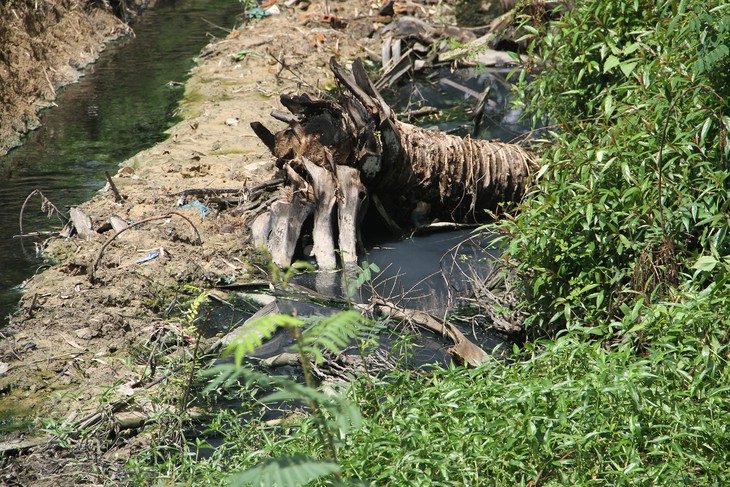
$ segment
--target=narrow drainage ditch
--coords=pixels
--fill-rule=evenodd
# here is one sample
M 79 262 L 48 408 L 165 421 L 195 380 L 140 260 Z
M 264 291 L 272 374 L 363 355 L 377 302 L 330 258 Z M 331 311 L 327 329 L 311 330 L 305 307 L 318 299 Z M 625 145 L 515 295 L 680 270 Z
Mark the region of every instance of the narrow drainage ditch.
M 233 27 L 242 11 L 241 4 L 235 0 L 161 0 L 131 24 L 136 35 L 113 42 L 101 55 L 97 62 L 87 67 L 80 81 L 61 90 L 56 101 L 58 107 L 46 110 L 41 117 L 43 126 L 29 134 L 22 145 L 0 159 L 0 328 L 7 323 L 7 317 L 17 306 L 20 296 L 19 285 L 35 273 L 42 262 L 36 257 L 32 242 L 12 237 L 19 233 L 18 218 L 24 199 L 37 188 L 60 208 L 85 202 L 105 183 L 105 171 L 115 174 L 119 163 L 167 138 L 166 130 L 178 121 L 173 115 L 184 92 L 182 85 L 194 64 L 192 59 L 212 40 L 211 33 L 218 37 L 224 33 L 210 24 Z M 51 227 L 53 221 L 35 211 L 25 211 L 25 226 L 39 231 Z

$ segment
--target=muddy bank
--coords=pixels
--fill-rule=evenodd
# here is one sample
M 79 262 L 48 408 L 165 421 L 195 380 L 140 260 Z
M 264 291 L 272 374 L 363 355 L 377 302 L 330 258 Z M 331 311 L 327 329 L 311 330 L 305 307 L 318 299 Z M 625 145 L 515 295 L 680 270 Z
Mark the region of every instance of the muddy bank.
M 78 79 L 84 67 L 95 60 L 107 41 L 131 32 L 125 23 L 116 16 L 111 6 L 88 0 L 63 0 L 55 2 L 16 1 L 0 4 L 0 156 L 21 143 L 22 135 L 39 126 L 38 112 L 42 109 L 53 105 L 57 89 Z

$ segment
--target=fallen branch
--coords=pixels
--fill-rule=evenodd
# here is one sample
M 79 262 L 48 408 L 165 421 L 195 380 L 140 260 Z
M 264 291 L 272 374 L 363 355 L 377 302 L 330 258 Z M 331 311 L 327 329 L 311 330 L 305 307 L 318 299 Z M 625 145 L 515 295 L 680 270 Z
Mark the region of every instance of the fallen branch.
M 20 235 L 24 234 L 23 221 L 25 207 L 29 201 L 33 196 L 38 195 L 41 197 L 41 211 L 45 212 L 49 218 L 55 214 L 58 216 L 64 226 L 69 223 L 69 217 L 62 212 L 48 199 L 45 196 L 40 189 L 36 189 L 29 194 L 24 201 L 21 207 L 19 215 L 19 225 Z
M 128 230 L 146 222 L 170 218 L 174 215 L 184 219 L 192 228 L 195 234 L 196 240 L 192 242 L 195 245 L 199 245 L 203 242 L 197 229 L 190 219 L 183 215 L 177 212 L 169 212 L 162 215 L 147 218 L 140 220 L 129 226 L 118 231 L 103 244 L 92 266 L 90 274 L 90 280 L 94 282 L 96 268 L 101 260 L 104 252 L 108 245 L 120 235 Z
M 416 118 L 439 114 L 440 110 L 438 108 L 425 106 L 415 110 L 410 110 L 399 114 L 402 118 L 410 120 Z
M 374 311 L 394 318 L 406 320 L 433 332 L 450 339 L 455 345 L 447 350 L 458 362 L 473 367 L 477 367 L 488 360 L 489 356 L 485 351 L 471 341 L 449 321 L 437 318 L 425 312 L 398 307 L 393 303 L 380 298 L 373 298 Z
M 256 197 L 265 191 L 270 190 L 279 186 L 284 182 L 284 178 L 275 178 L 248 187 L 238 188 L 194 188 L 181 191 L 170 195 L 180 197 L 178 204 L 183 205 L 187 196 L 217 196 L 227 194 L 240 194 L 244 196 L 225 198 L 213 198 L 211 202 L 227 204 L 231 203 L 235 204 L 240 203 L 244 200 L 251 199 Z

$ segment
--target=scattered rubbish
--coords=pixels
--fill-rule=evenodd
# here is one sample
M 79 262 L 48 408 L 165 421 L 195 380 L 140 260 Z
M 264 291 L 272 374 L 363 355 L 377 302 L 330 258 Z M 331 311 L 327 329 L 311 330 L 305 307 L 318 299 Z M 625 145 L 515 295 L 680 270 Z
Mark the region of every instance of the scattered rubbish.
M 159 251 L 152 251 L 142 258 L 137 260 L 136 263 L 140 264 L 143 263 L 147 262 L 156 258 L 160 255 Z
M 0 376 L 1 376 L 6 373 L 9 369 L 9 365 L 8 364 L 4 362 L 0 362 Z
M 197 209 L 202 220 L 206 215 L 212 212 L 212 210 L 197 200 L 195 200 L 180 207 L 184 209 L 187 208 L 192 208 Z
M 133 223 L 136 225 L 152 221 L 160 220 L 164 219 L 169 221 L 172 216 L 176 216 L 185 220 L 192 228 L 196 237 L 191 243 L 194 245 L 198 245 L 202 244 L 202 240 L 200 234 L 195 226 L 189 218 L 182 214 L 174 211 L 172 211 L 164 214 L 146 218 Z M 101 248 L 91 268 L 90 275 L 90 282 L 96 282 L 96 270 L 103 257 L 105 249 L 118 237 L 128 229 L 126 228 L 115 234 L 107 240 Z M 160 253 L 162 253 L 164 249 L 160 248 Z
M 233 118 L 228 118 L 225 122 L 226 125 L 231 126 L 237 126 L 239 123 L 239 118 L 237 117 L 231 117 Z
M 245 14 L 248 19 L 253 20 L 259 20 L 271 15 L 269 12 L 259 7 L 257 7 L 247 11 Z

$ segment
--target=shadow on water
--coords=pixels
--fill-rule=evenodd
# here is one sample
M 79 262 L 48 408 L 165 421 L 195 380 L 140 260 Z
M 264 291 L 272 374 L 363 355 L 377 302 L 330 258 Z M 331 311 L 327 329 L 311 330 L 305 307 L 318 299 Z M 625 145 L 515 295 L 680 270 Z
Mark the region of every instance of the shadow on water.
M 40 264 L 33 253 L 33 242 L 27 240 L 23 248 L 20 239 L 12 238 L 19 233 L 18 218 L 22 203 L 33 190 L 40 189 L 59 209 L 85 201 L 104 185 L 104 171 L 115 173 L 120 162 L 166 138 L 165 130 L 177 122 L 174 113 L 184 89 L 177 83 L 185 81 L 193 64 L 193 57 L 215 36 L 222 36 L 226 33 L 210 24 L 233 28 L 242 9 L 237 0 L 161 0 L 132 25 L 136 35 L 116 42 L 109 46 L 96 63 L 88 67 L 81 81 L 62 90 L 56 102 L 59 107 L 47 110 L 42 114 L 42 127 L 28 135 L 24 144 L 0 159 L 0 321 L 0 327 L 16 306 L 20 295 L 17 286 L 33 274 Z M 39 211 L 40 200 L 34 197 L 25 210 L 24 231 L 43 231 L 59 223 L 49 219 Z

